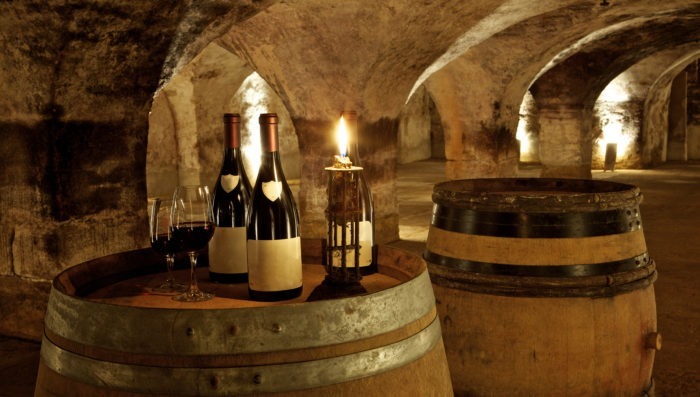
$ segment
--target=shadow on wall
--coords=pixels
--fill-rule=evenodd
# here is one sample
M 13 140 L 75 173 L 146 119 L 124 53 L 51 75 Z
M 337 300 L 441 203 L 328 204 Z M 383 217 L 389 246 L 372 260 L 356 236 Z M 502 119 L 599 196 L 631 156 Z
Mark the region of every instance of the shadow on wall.
M 0 123 L 0 128 L 3 132 L 3 144 L 0 152 L 6 180 L 2 186 L 37 186 L 39 194 L 30 199 L 11 207 L 18 208 L 33 205 L 32 212 L 44 213 L 57 221 L 64 221 L 73 218 L 94 215 L 107 210 L 130 210 L 124 207 L 125 191 L 136 192 L 143 181 L 143 164 L 137 160 L 142 157 L 136 153 L 144 148 L 138 144 L 134 145 L 133 136 L 123 132 L 130 127 L 125 123 L 81 121 L 65 122 L 61 120 L 62 110 L 60 106 L 49 106 L 50 118 L 36 126 L 25 126 L 12 123 Z

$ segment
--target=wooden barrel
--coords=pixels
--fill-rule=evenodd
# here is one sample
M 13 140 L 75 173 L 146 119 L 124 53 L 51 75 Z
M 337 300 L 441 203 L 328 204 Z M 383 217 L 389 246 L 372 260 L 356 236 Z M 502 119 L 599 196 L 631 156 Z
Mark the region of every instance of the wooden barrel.
M 147 250 L 133 251 L 101 258 L 72 267 L 55 278 L 49 300 L 35 396 L 220 396 L 264 394 L 290 396 L 383 396 L 402 393 L 431 396 L 449 396 L 453 394 L 431 285 L 425 263 L 420 257 L 386 247 L 379 247 L 379 273 L 362 279 L 366 292 L 355 296 L 307 301 L 326 273 L 320 264 L 304 264 L 304 293 L 294 301 L 270 303 L 248 301 L 246 284 L 223 285 L 208 283 L 205 268 L 199 269 L 201 289 L 215 292 L 216 298 L 208 302 L 190 303 L 174 302 L 169 295 L 159 295 L 151 291 L 164 277 L 162 259 Z M 185 281 L 188 273 L 183 269 L 175 272 L 180 281 Z M 320 258 L 320 243 L 313 246 Z
M 649 258 L 643 234 L 639 206 L 642 198 L 638 188 L 630 185 L 593 180 L 519 179 L 477 179 L 452 181 L 435 185 L 433 194 L 434 208 L 425 254 L 434 288 L 455 394 L 473 396 L 638 396 L 653 393 L 652 370 L 655 351 L 660 348 L 653 284 L 656 277 L 655 265 Z

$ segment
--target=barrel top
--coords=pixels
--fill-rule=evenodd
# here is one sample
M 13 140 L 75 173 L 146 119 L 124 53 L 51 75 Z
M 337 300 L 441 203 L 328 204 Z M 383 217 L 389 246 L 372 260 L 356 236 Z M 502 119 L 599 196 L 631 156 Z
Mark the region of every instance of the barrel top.
M 206 276 L 207 268 L 198 268 L 200 289 L 215 292 L 216 298 L 205 302 L 174 302 L 169 295 L 160 295 L 152 291 L 165 277 L 163 259 L 148 249 L 125 252 L 95 259 L 69 268 L 54 279 L 45 321 L 45 333 L 54 342 L 64 340 L 68 344 L 96 346 L 109 352 L 126 351 L 141 354 L 215 355 L 220 354 L 250 354 L 344 343 L 389 333 L 430 316 L 434 311 L 434 298 L 425 262 L 419 256 L 382 245 L 378 251 L 379 273 L 363 277 L 362 284 L 365 290 L 351 296 L 322 295 L 319 299 L 309 299 L 318 291 L 325 276 L 325 269 L 304 254 L 305 243 L 302 239 L 302 255 L 304 259 L 304 290 L 299 298 L 281 302 L 257 302 L 247 299 L 247 284 L 226 285 L 210 283 Z M 116 321 L 121 332 L 105 332 Z M 182 268 L 179 275 L 188 275 L 188 271 Z
M 212 282 L 208 279 L 207 258 L 206 252 L 201 253 L 197 270 L 199 289 L 216 293 L 212 301 L 198 302 L 176 302 L 171 299 L 172 295 L 159 293 L 152 291 L 166 278 L 164 258 L 150 249 L 143 249 L 119 253 L 98 258 L 76 265 L 63 271 L 53 281 L 53 288 L 59 292 L 73 298 L 88 301 L 127 306 L 169 309 L 225 309 L 248 308 L 296 304 L 314 300 L 322 300 L 336 298 L 327 294 L 316 297 L 310 297 L 325 278 L 325 270 L 317 261 L 320 257 L 307 254 L 309 250 L 320 249 L 320 245 L 307 240 L 303 242 L 305 251 L 303 263 L 304 287 L 301 297 L 279 302 L 259 302 L 248 299 L 246 283 L 224 284 Z M 379 264 L 379 270 L 375 275 L 364 276 L 361 282 L 364 292 L 353 295 L 372 294 L 399 285 L 420 275 L 427 268 L 421 258 L 390 247 L 381 247 L 383 263 Z M 187 283 L 189 275 L 189 263 L 183 255 L 176 263 L 175 276 L 181 283 Z
M 639 188 L 633 185 L 606 181 L 582 179 L 526 178 L 484 178 L 456 180 L 439 183 L 434 186 L 432 198 L 435 204 L 451 207 L 466 208 L 488 211 L 537 212 L 596 211 L 607 209 L 637 207 L 642 199 Z

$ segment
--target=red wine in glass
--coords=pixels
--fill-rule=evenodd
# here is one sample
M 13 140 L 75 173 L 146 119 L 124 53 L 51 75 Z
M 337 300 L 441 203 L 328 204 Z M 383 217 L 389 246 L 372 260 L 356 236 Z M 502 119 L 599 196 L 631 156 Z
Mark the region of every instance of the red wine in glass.
M 163 255 L 172 255 L 176 254 L 179 250 L 177 245 L 175 241 L 170 238 L 169 234 L 160 234 L 151 239 L 151 245 L 154 250 L 159 253 Z
M 190 286 L 183 294 L 174 296 L 173 300 L 188 302 L 196 302 L 209 300 L 213 298 L 213 294 L 199 290 L 196 277 L 197 251 L 206 247 L 214 232 L 215 227 L 210 195 L 207 186 L 190 185 L 192 186 L 179 186 L 175 191 L 173 197 L 173 203 L 170 216 L 171 220 L 172 238 L 177 244 L 177 248 L 188 253 L 190 264 Z
M 182 292 L 186 290 L 186 286 L 176 282 L 172 272 L 174 265 L 174 255 L 180 250 L 176 242 L 172 237 L 170 219 L 170 214 L 172 205 L 172 201 L 169 199 L 153 198 L 149 204 L 149 233 L 152 248 L 157 252 L 165 256 L 167 268 L 167 276 L 165 281 L 158 287 L 153 290 L 156 292 L 168 293 L 177 292 Z
M 191 251 L 198 251 L 206 247 L 214 232 L 214 225 L 210 222 L 191 222 L 173 230 L 174 243 L 179 246 L 182 251 L 190 252 Z

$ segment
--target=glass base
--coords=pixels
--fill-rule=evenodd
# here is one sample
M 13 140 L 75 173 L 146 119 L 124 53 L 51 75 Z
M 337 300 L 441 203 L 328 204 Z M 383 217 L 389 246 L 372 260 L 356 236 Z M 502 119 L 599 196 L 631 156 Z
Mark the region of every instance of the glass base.
M 210 300 L 214 298 L 214 294 L 208 293 L 198 290 L 189 290 L 181 295 L 177 295 L 172 298 L 173 300 L 183 302 L 198 302 Z
M 179 293 L 187 291 L 188 287 L 186 285 L 175 282 L 174 281 L 170 282 L 167 281 L 159 286 L 152 289 L 152 292 L 161 293 Z

